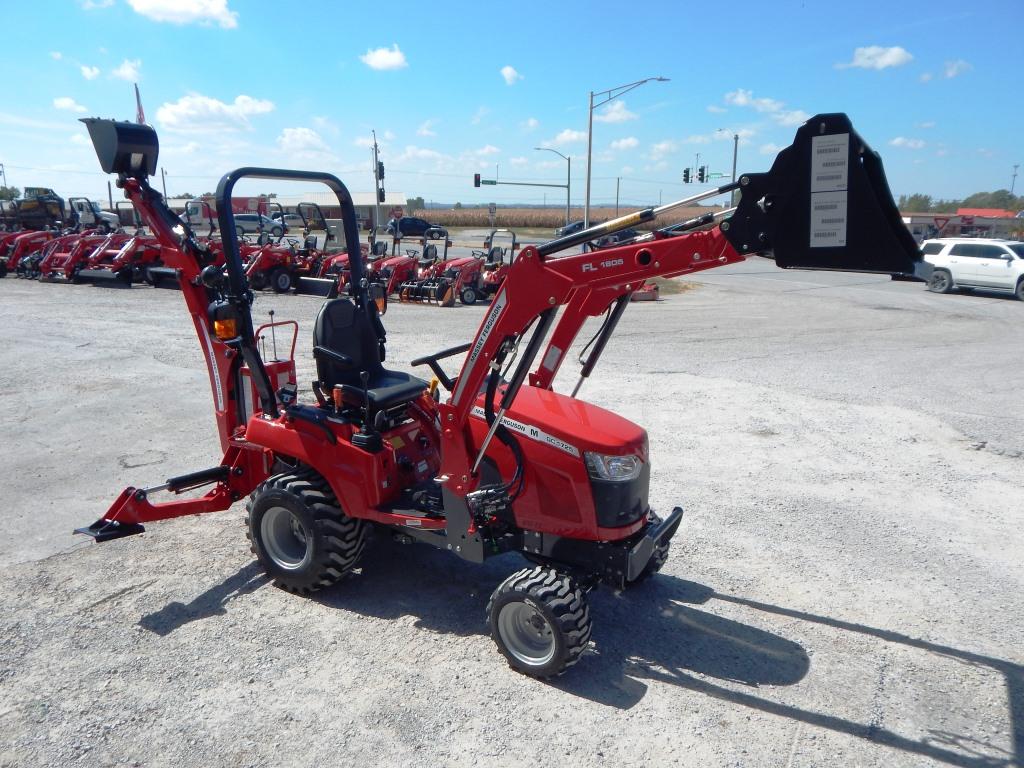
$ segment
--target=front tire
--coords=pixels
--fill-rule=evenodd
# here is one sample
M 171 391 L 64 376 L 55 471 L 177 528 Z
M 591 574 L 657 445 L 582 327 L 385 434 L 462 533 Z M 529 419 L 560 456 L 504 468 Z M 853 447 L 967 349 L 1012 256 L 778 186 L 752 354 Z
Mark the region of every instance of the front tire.
M 472 306 L 476 303 L 478 296 L 476 289 L 472 286 L 467 286 L 461 291 L 460 298 L 461 303 L 468 306 Z
M 928 283 L 928 290 L 932 292 L 943 294 L 949 293 L 953 287 L 953 281 L 949 271 L 941 269 L 936 269 L 933 273 Z
M 275 293 L 281 294 L 286 293 L 292 288 L 293 282 L 291 273 L 283 267 L 278 267 L 270 273 L 270 284 Z
M 1015 295 L 1019 300 L 1024 301 L 1024 276 L 1017 283 L 1015 291 Z
M 522 569 L 505 580 L 492 594 L 487 607 L 491 636 L 512 668 L 534 677 L 545 678 L 558 675 L 577 662 L 590 641 L 592 626 L 585 594 L 572 577 L 551 567 L 541 566 Z
M 268 575 L 278 587 L 295 593 L 308 594 L 340 581 L 356 566 L 365 545 L 365 529 L 362 521 L 345 515 L 326 481 L 311 468 L 272 476 L 254 491 L 247 505 L 246 525 L 252 551 Z

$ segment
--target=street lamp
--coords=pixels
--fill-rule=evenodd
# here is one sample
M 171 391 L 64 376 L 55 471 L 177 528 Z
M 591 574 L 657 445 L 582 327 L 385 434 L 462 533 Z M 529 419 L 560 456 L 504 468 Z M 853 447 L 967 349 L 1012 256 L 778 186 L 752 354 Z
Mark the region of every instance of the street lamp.
M 594 108 L 601 106 L 649 81 L 666 82 L 670 79 L 658 76 L 647 78 L 600 92 L 589 92 L 588 131 L 587 167 L 584 209 L 584 228 L 589 228 L 590 189 L 591 183 L 592 145 L 593 117 Z M 595 104 L 595 96 L 604 97 Z
M 536 147 L 533 149 L 540 151 L 551 151 L 566 160 L 567 164 L 567 177 L 566 188 L 567 192 L 566 207 L 566 225 L 569 225 L 570 211 L 570 195 L 571 173 L 571 158 L 554 149 L 545 147 Z

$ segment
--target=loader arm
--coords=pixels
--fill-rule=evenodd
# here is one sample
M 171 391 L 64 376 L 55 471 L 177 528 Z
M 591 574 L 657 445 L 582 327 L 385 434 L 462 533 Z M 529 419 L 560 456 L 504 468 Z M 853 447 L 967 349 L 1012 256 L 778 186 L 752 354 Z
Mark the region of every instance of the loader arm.
M 919 251 L 899 218 L 879 157 L 854 130 L 845 113 L 816 115 L 799 128 L 792 145 L 779 154 L 769 173 L 742 175 L 738 181 L 659 208 L 647 209 L 539 246 L 527 246 L 516 258 L 502 287 L 497 291 L 470 348 L 449 401 L 439 406 L 442 430 L 442 472 L 454 491 L 464 496 L 476 489 L 480 481 L 475 471 L 529 372 L 531 386 L 549 388 L 565 355 L 587 318 L 610 312 L 583 374 L 588 375 L 625 308 L 623 299 L 651 277 L 673 277 L 739 262 L 751 253 L 773 253 L 780 267 L 922 275 Z M 554 257 L 558 252 L 657 217 L 704 198 L 736 190 L 741 190 L 740 202 L 733 214 L 710 231 L 678 233 L 671 227 L 655 231 L 652 237 L 596 252 Z M 533 334 L 501 393 L 500 403 L 485 402 L 489 431 L 479 445 L 474 442 L 468 422 L 489 372 L 497 376 L 504 361 L 517 349 L 533 325 Z M 533 365 L 551 328 L 551 337 L 535 371 Z

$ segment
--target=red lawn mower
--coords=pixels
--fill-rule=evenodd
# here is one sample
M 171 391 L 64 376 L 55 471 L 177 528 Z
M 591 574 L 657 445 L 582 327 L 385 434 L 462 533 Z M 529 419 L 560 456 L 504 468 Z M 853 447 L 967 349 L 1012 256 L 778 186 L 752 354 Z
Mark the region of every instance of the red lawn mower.
M 294 358 L 263 360 L 229 202 L 237 182 L 244 178 L 325 183 L 337 196 L 347 243 L 359 242 L 351 193 L 334 175 L 247 167 L 225 175 L 216 189 L 226 257 L 226 275 L 203 244 L 186 235 L 148 178 L 157 169 L 157 136 L 150 126 L 85 118 L 103 170 L 114 174 L 165 249 L 165 261 L 181 271 L 181 286 L 208 366 L 223 457 L 216 465 L 149 487 L 127 487 L 100 520 L 79 531 L 104 541 L 141 532 L 145 522 L 225 509 L 247 495 L 246 526 L 253 551 L 270 578 L 285 590 L 306 594 L 333 584 L 358 567 L 370 529 L 437 547 L 473 563 L 514 551 L 532 561 L 496 587 L 486 608 L 491 635 L 512 668 L 540 678 L 558 674 L 578 660 L 592 637 L 587 592 L 602 583 L 620 589 L 634 585 L 661 569 L 684 512 L 678 507 L 658 515 L 647 503 L 652 468 L 645 429 L 607 410 L 552 390 L 552 383 L 586 318 L 605 315 L 579 376 L 589 377 L 637 287 L 652 276 L 677 276 L 742 261 L 747 253 L 773 251 L 778 266 L 908 274 L 922 268 L 915 243 L 899 218 L 877 156 L 841 114 L 821 114 L 808 120 L 766 174 L 744 174 L 738 181 L 671 204 L 641 211 L 519 252 L 471 341 L 411 361 L 432 371 L 431 382 L 383 366 L 386 338 L 379 312 L 384 292 L 365 279 L 361 253 L 351 253 L 349 295 L 325 301 L 315 321 L 312 346 L 317 372 L 313 402 L 298 401 Z M 571 253 L 580 244 L 738 188 L 743 193 L 737 211 L 714 230 L 701 232 L 655 230 L 649 240 L 593 253 Z M 156 491 L 175 493 L 212 485 L 202 497 L 153 502 Z M 445 371 L 444 360 L 466 354 L 457 376 Z

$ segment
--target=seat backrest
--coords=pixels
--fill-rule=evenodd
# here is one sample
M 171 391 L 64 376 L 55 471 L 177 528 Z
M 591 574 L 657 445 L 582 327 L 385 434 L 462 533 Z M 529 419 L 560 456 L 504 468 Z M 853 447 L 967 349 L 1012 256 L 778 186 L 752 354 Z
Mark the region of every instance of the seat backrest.
M 342 297 L 325 302 L 318 313 L 314 326 L 314 345 L 322 346 L 349 357 L 356 363 L 350 370 L 322 357 L 317 357 L 317 368 L 318 380 L 328 389 L 337 384 L 361 387 L 359 371 L 368 371 L 372 380 L 382 371 L 380 343 L 371 320 L 365 312 L 359 311 L 350 298 Z

